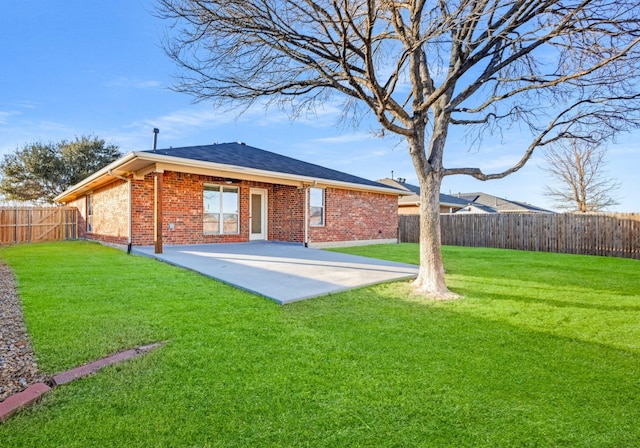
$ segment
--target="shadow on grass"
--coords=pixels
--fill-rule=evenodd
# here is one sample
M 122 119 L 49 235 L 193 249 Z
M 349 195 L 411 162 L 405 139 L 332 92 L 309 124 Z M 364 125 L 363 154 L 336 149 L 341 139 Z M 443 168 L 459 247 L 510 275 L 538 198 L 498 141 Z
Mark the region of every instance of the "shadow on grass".
M 466 286 L 457 286 L 453 288 L 459 293 L 467 297 L 484 298 L 519 301 L 526 303 L 537 303 L 559 308 L 575 308 L 589 310 L 632 312 L 640 312 L 640 295 L 624 294 L 607 290 L 596 290 L 582 287 L 578 288 L 562 285 L 552 285 L 531 281 L 521 281 L 516 284 L 502 279 L 489 280 L 485 277 L 480 278 L 465 276 L 463 282 Z M 622 305 L 599 303 L 593 303 L 597 301 L 637 301 L 639 305 Z M 511 289 L 513 293 L 504 293 L 499 291 Z M 564 298 L 560 299 L 551 298 L 555 296 Z M 479 289 L 478 285 L 485 286 Z
M 227 309 L 224 321 L 217 314 L 200 314 L 197 327 L 186 321 L 187 315 L 176 315 L 173 324 L 177 339 L 146 359 L 122 365 L 59 390 L 38 409 L 31 410 L 0 429 L 0 434 L 9 446 L 40 442 L 54 446 L 143 445 L 166 446 L 202 445 L 207 439 L 220 446 L 377 446 L 383 441 L 386 446 L 625 446 L 638 439 L 640 389 L 636 373 L 639 357 L 628 352 L 458 312 L 450 303 L 429 305 L 402 300 L 396 284 L 387 284 L 272 309 Z M 202 311 L 202 303 L 193 304 Z
M 460 301 L 426 303 L 411 297 L 409 282 L 380 285 L 280 307 L 268 301 L 160 263 L 111 254 L 90 268 L 110 262 L 122 263 L 116 271 L 99 273 L 96 282 L 113 284 L 116 277 L 124 294 L 101 294 L 97 287 L 85 299 L 53 308 L 40 302 L 40 288 L 26 299 L 41 339 L 54 338 L 37 350 L 52 351 L 55 344 L 67 346 L 64 352 L 87 346 L 86 352 L 105 350 L 105 338 L 92 337 L 107 330 L 109 338 L 171 338 L 173 342 L 145 358 L 104 370 L 99 374 L 58 389 L 40 405 L 0 427 L 0 439 L 8 446 L 381 446 L 632 446 L 640 437 L 640 403 L 639 354 L 615 346 L 619 341 L 610 334 L 602 336 L 606 344 L 583 337 L 575 330 L 592 325 L 594 332 L 608 328 L 601 309 L 579 309 L 589 318 L 586 322 L 570 308 L 509 299 L 504 290 L 483 291 L 479 282 L 459 283 L 453 288 L 468 295 Z M 27 289 L 43 281 L 60 281 L 51 267 L 23 260 L 21 270 L 24 279 L 39 273 Z M 68 273 L 69 281 L 85 267 L 83 256 L 62 254 L 76 268 Z M 47 302 L 57 303 L 69 294 L 63 281 Z M 68 333 L 46 333 L 44 324 L 55 326 L 65 322 Z M 576 318 L 574 327 L 556 324 L 566 318 Z M 59 353 L 53 363 L 68 362 L 67 354 Z M 143 334 L 134 330 L 144 323 Z
M 486 282 L 524 281 L 561 288 L 574 287 L 582 290 L 599 291 L 609 294 L 627 295 L 640 297 L 640 260 L 623 259 L 619 258 L 506 250 L 478 248 L 449 247 L 443 248 L 447 273 L 474 278 L 484 278 Z

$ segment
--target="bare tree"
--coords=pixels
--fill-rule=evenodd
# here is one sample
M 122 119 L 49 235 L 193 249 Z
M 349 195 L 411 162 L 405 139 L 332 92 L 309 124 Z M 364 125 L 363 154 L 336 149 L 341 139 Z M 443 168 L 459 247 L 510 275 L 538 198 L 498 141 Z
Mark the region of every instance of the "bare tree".
M 571 140 L 566 140 L 550 146 L 546 149 L 545 156 L 546 165 L 542 168 L 556 181 L 556 185 L 549 185 L 545 187 L 545 193 L 554 199 L 557 206 L 562 209 L 580 212 L 590 212 L 603 210 L 618 204 L 615 195 L 620 186 L 616 180 L 608 176 L 604 168 L 606 164 L 606 147 L 594 143 Z
M 500 179 L 522 168 L 536 148 L 567 137 L 595 143 L 638 123 L 639 94 L 636 75 L 639 67 L 640 3 L 635 0 L 296 0 L 160 0 L 159 15 L 173 22 L 165 48 L 181 69 L 175 89 L 228 108 L 247 107 L 263 97 L 294 115 L 322 104 L 335 92 L 345 98 L 345 110 L 358 117 L 366 110 L 375 116 L 383 130 L 405 138 L 421 187 L 420 271 L 415 283 L 426 294 L 441 298 L 454 296 L 446 288 L 441 251 L 438 198 L 443 176 L 465 174 L 481 180 Z M 463 126 L 480 147 L 486 133 L 503 133 L 517 125 L 519 133 L 531 135 L 527 148 L 521 148 L 519 162 L 500 173 L 486 173 L 475 167 L 443 167 L 443 160 L 449 131 L 455 126 Z

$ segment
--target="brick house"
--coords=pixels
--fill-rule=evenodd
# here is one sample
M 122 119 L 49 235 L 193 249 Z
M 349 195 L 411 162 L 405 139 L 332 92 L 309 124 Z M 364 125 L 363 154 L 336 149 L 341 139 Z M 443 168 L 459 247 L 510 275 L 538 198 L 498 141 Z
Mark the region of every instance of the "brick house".
M 244 242 L 259 240 L 293 242 L 316 247 L 397 242 L 397 203 L 402 191 L 392 187 L 239 143 L 224 143 L 211 145 L 154 150 L 129 153 L 55 197 L 56 202 L 77 208 L 81 217 L 79 236 L 83 238 L 116 244 L 134 246 L 155 245 L 156 252 L 162 252 L 162 245 Z

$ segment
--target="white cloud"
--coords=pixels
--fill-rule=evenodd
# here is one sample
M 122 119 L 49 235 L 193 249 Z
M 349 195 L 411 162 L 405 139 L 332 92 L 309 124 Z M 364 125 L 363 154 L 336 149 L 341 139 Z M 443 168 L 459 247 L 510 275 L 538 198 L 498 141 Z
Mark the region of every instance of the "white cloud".
M 326 143 L 331 143 L 338 144 L 368 141 L 375 139 L 375 137 L 370 133 L 359 132 L 361 133 L 350 134 L 346 134 L 332 137 L 319 138 L 312 141 L 314 142 L 323 144 Z
M 238 113 L 230 112 L 232 116 L 236 117 L 237 121 L 244 122 L 250 122 L 255 126 L 269 126 L 289 124 L 293 123 L 300 125 L 316 128 L 320 128 L 335 127 L 341 124 L 341 119 L 343 111 L 342 103 L 329 100 L 319 105 L 313 110 L 308 111 L 292 118 L 288 112 L 274 105 L 269 106 L 267 99 L 261 99 L 250 106 L 241 114 L 238 108 Z
M 2 103 L 10 109 L 35 109 L 39 104 L 38 102 L 29 100 L 20 100 L 16 101 L 13 101 Z M 18 111 L 12 110 L 11 112 L 19 113 Z
M 255 103 L 245 110 L 225 111 L 206 104 L 202 104 L 169 112 L 158 116 L 138 120 L 123 127 L 138 135 L 127 138 L 128 130 L 117 136 L 120 141 L 140 141 L 139 135 L 150 133 L 153 127 L 160 129 L 160 138 L 164 141 L 179 141 L 181 145 L 187 140 L 199 133 L 211 131 L 219 136 L 226 134 L 231 130 L 239 130 L 236 139 L 243 139 L 263 133 L 271 134 L 274 129 L 282 129 L 282 136 L 286 135 L 288 125 L 295 124 L 296 128 L 305 127 L 316 129 L 336 129 L 341 112 L 339 108 L 335 103 L 329 102 L 325 103 L 315 111 L 292 120 L 285 112 L 275 107 L 266 108 L 266 99 Z M 353 134 L 348 134 L 322 139 L 315 143 L 328 144 L 335 144 L 366 141 L 374 138 L 371 134 L 364 132 Z M 262 128 L 268 128 L 268 131 L 261 131 Z M 307 143 L 313 141 L 310 137 Z M 247 134 L 246 130 L 252 131 Z M 210 140 L 215 141 L 215 137 Z
M 610 147 L 608 151 L 610 155 L 615 156 L 631 156 L 640 155 L 640 146 L 632 146 L 622 145 L 620 146 L 616 145 Z
M 158 138 L 158 147 L 166 147 L 177 144 L 182 145 L 213 143 L 217 139 L 207 134 L 213 134 L 217 129 L 218 133 L 235 128 L 237 123 L 236 116 L 232 113 L 225 113 L 214 110 L 211 106 L 201 105 L 186 109 L 180 109 L 153 117 L 138 120 L 108 132 L 101 132 L 100 135 L 109 135 L 120 147 L 123 152 L 136 151 L 150 149 L 152 141 L 152 129 L 157 127 L 160 131 Z
M 77 129 L 52 121 L 27 120 L 17 119 L 15 124 L 12 122 L 10 126 L 0 126 L 0 154 L 6 154 L 12 152 L 17 148 L 21 147 L 26 144 L 39 141 L 43 142 L 56 141 L 63 139 L 67 139 L 71 136 L 82 134 Z M 0 112 L 0 125 L 2 124 L 2 112 Z M 14 115 L 21 115 L 17 113 Z
M 143 80 L 135 79 L 124 77 L 120 77 L 108 82 L 106 86 L 113 87 L 119 87 L 141 89 L 161 87 L 162 83 L 156 80 Z
M 194 110 L 180 110 L 152 118 L 142 120 L 132 123 L 128 128 L 136 128 L 143 127 L 151 129 L 155 127 L 160 129 L 161 133 L 170 138 L 177 138 L 190 132 L 194 129 L 209 127 L 210 128 L 218 127 L 225 124 L 233 121 L 233 117 L 228 115 L 219 113 L 210 108 L 199 108 Z
M 8 124 L 10 117 L 20 114 L 18 112 L 14 111 L 0 111 L 0 125 Z

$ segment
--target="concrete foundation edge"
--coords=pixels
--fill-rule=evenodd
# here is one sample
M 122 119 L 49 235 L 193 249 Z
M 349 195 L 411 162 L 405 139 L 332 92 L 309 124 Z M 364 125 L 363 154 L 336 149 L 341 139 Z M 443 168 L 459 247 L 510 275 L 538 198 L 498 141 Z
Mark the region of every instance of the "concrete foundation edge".
M 362 240 L 343 241 L 329 242 L 318 242 L 316 243 L 310 242 L 307 247 L 321 249 L 360 246 L 378 244 L 397 244 L 399 239 L 384 239 Z

